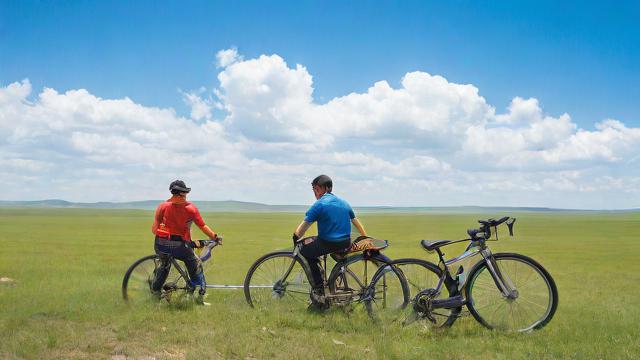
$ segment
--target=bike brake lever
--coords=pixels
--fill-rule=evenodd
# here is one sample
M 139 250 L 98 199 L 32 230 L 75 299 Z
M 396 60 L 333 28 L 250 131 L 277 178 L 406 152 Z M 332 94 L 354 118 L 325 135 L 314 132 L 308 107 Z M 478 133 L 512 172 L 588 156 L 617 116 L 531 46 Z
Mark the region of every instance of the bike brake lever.
M 516 220 L 516 218 L 512 218 L 507 221 L 507 224 L 510 236 L 513 236 L 513 226 Z

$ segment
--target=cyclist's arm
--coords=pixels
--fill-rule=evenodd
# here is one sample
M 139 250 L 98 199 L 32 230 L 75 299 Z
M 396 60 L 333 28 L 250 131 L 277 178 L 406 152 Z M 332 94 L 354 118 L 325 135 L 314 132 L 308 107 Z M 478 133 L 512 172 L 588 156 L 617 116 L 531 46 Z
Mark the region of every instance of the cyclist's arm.
M 308 230 L 312 223 L 306 221 L 302 221 L 295 231 L 294 234 L 298 236 L 298 238 L 302 238 L 307 230 Z
M 216 240 L 217 236 L 217 234 L 211 230 L 211 228 L 207 225 L 206 225 L 199 212 L 195 206 L 193 206 L 193 220 L 194 222 L 202 232 L 206 234 L 211 240 Z
M 362 236 L 366 236 L 366 232 L 363 226 L 359 221 L 358 219 L 354 217 L 355 218 L 351 219 L 352 224 L 356 227 L 358 231 Z
M 211 229 L 208 225 L 204 224 L 203 226 L 198 226 L 204 234 L 205 233 L 211 240 L 215 240 L 217 238 L 217 234 L 211 230 Z

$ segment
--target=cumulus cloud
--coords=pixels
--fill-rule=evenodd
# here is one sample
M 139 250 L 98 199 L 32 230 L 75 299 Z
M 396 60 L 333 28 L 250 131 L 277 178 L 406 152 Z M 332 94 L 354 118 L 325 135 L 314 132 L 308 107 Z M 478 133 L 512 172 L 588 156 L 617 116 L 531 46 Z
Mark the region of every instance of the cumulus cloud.
M 229 66 L 235 62 L 243 60 L 243 56 L 239 55 L 236 48 L 231 48 L 229 49 L 224 49 L 217 52 L 216 57 L 217 63 L 217 67 L 222 68 Z
M 28 79 L 0 87 L 0 183 L 15 199 L 61 197 L 73 200 L 120 200 L 164 197 L 166 183 L 180 176 L 193 185 L 195 197 L 203 199 L 233 199 L 281 203 L 308 203 L 309 197 L 308 180 L 319 173 L 334 175 L 337 190 L 358 205 L 493 205 L 607 208 L 639 206 L 640 172 L 637 165 L 640 148 L 640 128 L 630 127 L 619 121 L 606 118 L 591 130 L 581 129 L 568 114 L 548 115 L 536 99 L 515 97 L 504 112 L 488 104 L 474 85 L 453 83 L 440 76 L 420 71 L 406 73 L 396 89 L 383 79 L 374 83 L 364 92 L 341 95 L 321 104 L 313 99 L 313 77 L 302 64 L 289 64 L 279 55 L 265 55 L 245 60 L 234 48 L 217 52 L 218 86 L 180 93 L 191 110 L 189 116 L 179 116 L 173 109 L 142 106 L 129 98 L 103 99 L 82 88 L 61 93 L 47 87 L 35 95 Z M 217 119 L 213 115 L 214 107 L 224 112 Z
M 213 111 L 215 104 L 212 100 L 208 99 L 203 99 L 200 95 L 206 91 L 205 87 L 198 90 L 199 91 L 182 92 L 183 100 L 185 104 L 191 108 L 190 115 L 192 119 L 199 120 L 211 120 L 213 115 Z

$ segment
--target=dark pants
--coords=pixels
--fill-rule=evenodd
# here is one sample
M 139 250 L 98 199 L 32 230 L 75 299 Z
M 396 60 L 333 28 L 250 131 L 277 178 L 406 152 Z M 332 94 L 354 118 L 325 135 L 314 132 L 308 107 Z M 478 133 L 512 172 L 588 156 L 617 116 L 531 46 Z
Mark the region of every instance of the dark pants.
M 159 255 L 161 264 L 156 270 L 155 278 L 151 288 L 155 291 L 159 291 L 166 280 L 171 266 L 170 257 L 183 261 L 188 271 L 191 282 L 194 286 L 200 286 L 204 292 L 205 284 L 203 271 L 201 261 L 196 255 L 191 247 L 179 237 L 172 236 L 172 240 L 156 236 L 154 248 L 157 255 Z
M 309 262 L 313 282 L 312 286 L 317 289 L 323 287 L 323 282 L 319 258 L 320 256 L 348 249 L 352 243 L 349 238 L 337 241 L 329 241 L 317 238 L 318 237 L 310 237 L 303 239 L 303 245 L 301 249 L 301 255 Z

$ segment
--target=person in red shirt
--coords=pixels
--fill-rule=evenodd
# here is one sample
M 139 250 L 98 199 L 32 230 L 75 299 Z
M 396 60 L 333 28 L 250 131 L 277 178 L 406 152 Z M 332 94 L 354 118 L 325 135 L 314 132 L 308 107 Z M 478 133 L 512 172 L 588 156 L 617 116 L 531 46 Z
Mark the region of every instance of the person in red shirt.
M 155 252 L 160 256 L 160 266 L 156 269 L 155 278 L 152 284 L 152 289 L 155 293 L 159 293 L 168 275 L 171 265 L 170 256 L 185 262 L 192 284 L 200 287 L 200 295 L 204 295 L 206 287 L 201 261 L 194 252 L 193 247 L 201 247 L 198 240 L 192 243 L 190 232 L 190 227 L 193 222 L 212 240 L 222 241 L 205 223 L 195 205 L 187 201 L 186 197 L 190 190 L 182 180 L 175 180 L 170 185 L 169 189 L 172 193 L 172 197 L 158 205 L 155 215 L 152 230 L 155 236 Z

